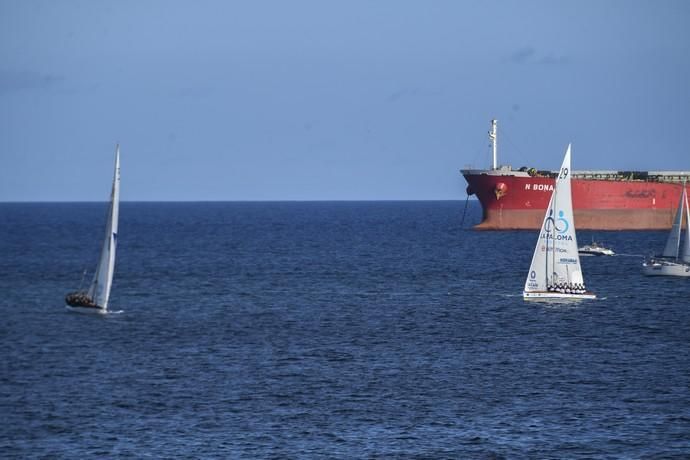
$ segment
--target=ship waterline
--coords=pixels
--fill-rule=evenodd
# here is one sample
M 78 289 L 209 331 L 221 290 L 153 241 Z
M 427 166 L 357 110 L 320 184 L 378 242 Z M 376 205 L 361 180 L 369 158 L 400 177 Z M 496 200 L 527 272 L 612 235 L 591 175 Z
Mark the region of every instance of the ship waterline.
M 669 228 L 673 217 L 669 210 L 640 210 L 633 212 L 626 210 L 574 210 L 574 219 L 578 229 L 585 230 L 665 230 Z M 543 210 L 505 210 L 499 209 L 485 211 L 482 222 L 473 228 L 477 230 L 531 230 L 538 229 L 543 217 Z

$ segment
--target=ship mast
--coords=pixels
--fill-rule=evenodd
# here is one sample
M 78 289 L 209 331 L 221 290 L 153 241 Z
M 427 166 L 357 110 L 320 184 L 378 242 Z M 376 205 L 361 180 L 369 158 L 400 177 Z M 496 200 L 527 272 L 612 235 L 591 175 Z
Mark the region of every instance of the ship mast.
M 488 136 L 491 143 L 490 145 L 492 148 L 492 170 L 497 170 L 497 120 L 492 118 L 491 123 L 491 129 L 488 133 Z

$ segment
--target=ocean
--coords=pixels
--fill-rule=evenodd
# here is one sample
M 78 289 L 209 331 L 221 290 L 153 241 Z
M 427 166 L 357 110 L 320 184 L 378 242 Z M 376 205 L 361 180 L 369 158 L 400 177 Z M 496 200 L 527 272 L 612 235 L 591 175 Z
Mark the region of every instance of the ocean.
M 578 232 L 579 242 L 602 241 L 621 255 L 582 258 L 585 281 L 600 299 L 566 304 L 525 302 L 521 295 L 537 236 L 536 231 L 476 232 L 468 228 L 480 218 L 479 204 L 472 201 L 463 221 L 464 202 L 294 202 L 122 203 L 115 277 L 108 316 L 68 312 L 63 296 L 78 287 L 87 268 L 86 285 L 95 268 L 103 236 L 107 205 L 103 203 L 0 203 L 0 450 L 2 458 L 451 458 L 464 459 L 563 458 L 690 458 L 690 279 L 646 278 L 639 272 L 643 255 L 663 249 L 667 232 Z

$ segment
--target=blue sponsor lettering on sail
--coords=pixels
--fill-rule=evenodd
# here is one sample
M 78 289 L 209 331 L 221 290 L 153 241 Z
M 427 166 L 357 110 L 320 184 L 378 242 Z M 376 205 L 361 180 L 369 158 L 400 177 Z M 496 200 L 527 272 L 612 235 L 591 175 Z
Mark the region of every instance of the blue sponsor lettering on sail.
M 560 258 L 560 263 L 565 264 L 577 264 L 579 263 L 577 259 L 571 258 Z

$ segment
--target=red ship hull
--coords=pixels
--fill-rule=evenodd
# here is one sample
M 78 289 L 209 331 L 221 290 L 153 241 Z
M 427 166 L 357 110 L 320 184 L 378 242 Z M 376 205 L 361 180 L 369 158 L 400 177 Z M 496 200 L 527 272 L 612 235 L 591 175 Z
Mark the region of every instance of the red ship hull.
M 636 180 L 613 180 L 576 178 L 576 172 L 572 181 L 572 196 L 575 222 L 578 229 L 603 230 L 663 230 L 671 227 L 683 185 L 679 183 Z M 547 177 L 535 177 L 512 174 L 498 174 L 494 172 L 462 171 L 468 183 L 468 195 L 475 194 L 482 205 L 484 219 L 474 228 L 481 230 L 540 229 L 553 189 L 554 179 Z

